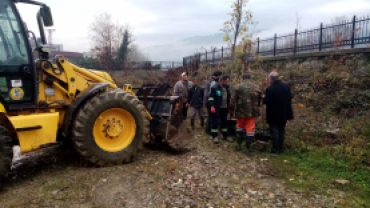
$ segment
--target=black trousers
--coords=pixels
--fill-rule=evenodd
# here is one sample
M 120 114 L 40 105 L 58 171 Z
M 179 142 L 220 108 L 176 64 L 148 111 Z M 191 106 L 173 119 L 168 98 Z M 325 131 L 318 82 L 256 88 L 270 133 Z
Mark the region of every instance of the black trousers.
M 272 139 L 273 144 L 271 152 L 277 154 L 282 153 L 283 149 L 284 142 L 285 136 L 285 129 L 286 123 L 282 124 L 270 124 L 270 132 Z
M 206 124 L 205 133 L 210 136 L 211 136 L 211 115 L 210 108 L 207 107 L 207 117 Z
M 184 121 L 187 117 L 188 109 L 188 107 L 186 107 L 186 103 L 183 103 L 183 107 L 182 111 L 184 119 Z
M 228 109 L 224 108 L 226 109 L 221 108 L 220 111 L 214 114 L 211 114 L 211 120 L 210 118 L 211 124 L 211 131 L 212 137 L 217 137 L 218 135 L 219 128 L 219 124 L 220 122 L 222 132 L 224 137 L 227 137 L 228 135 L 228 127 L 227 123 Z

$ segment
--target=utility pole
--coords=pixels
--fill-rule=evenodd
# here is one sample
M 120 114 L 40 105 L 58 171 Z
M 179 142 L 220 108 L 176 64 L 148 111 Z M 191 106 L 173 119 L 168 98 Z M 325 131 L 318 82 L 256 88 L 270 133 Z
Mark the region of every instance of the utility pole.
M 52 45 L 53 47 L 52 40 L 52 33 L 55 32 L 55 29 L 46 29 L 48 32 L 49 33 L 48 38 L 48 44 L 51 51 L 52 49 Z

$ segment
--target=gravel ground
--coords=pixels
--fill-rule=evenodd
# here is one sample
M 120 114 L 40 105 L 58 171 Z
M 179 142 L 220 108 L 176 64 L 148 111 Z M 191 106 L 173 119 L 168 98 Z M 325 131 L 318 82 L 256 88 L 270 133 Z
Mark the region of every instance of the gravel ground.
M 120 207 L 131 208 L 157 207 L 161 208 L 174 207 L 181 208 L 208 207 L 233 207 L 237 208 L 260 207 L 272 208 L 277 207 L 336 207 L 337 199 L 315 194 L 306 195 L 303 191 L 290 189 L 286 187 L 283 180 L 277 178 L 267 159 L 256 153 L 246 154 L 234 151 L 232 144 L 222 141 L 219 145 L 215 145 L 198 130 L 196 138 L 187 152 L 179 154 L 146 148 L 132 163 L 124 165 L 104 168 L 97 168 L 84 162 L 73 150 L 60 148 L 44 150 L 30 154 L 26 157 L 17 157 L 17 161 L 13 165 L 13 169 L 9 178 L 9 182 L 0 194 L 0 207 Z

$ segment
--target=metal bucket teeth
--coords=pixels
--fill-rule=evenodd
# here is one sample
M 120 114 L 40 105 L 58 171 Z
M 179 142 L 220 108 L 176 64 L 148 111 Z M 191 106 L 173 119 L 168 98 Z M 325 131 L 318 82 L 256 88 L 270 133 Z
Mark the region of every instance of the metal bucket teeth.
M 147 98 L 139 97 L 139 98 L 144 104 L 147 108 L 153 119 L 151 121 L 150 136 L 151 134 L 150 143 L 151 143 L 161 147 L 168 147 L 176 151 L 180 151 L 187 147 L 191 142 L 194 137 L 193 131 L 189 128 L 187 122 L 183 120 L 182 109 L 182 103 L 180 98 L 176 96 L 148 96 Z

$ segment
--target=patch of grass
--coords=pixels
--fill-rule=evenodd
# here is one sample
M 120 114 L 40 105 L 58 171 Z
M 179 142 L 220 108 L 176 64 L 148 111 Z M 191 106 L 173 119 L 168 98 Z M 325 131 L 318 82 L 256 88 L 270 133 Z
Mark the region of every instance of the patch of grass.
M 153 179 L 157 182 L 158 182 L 162 181 L 162 177 L 161 176 L 157 176 Z
M 335 189 L 346 193 L 346 197 L 341 200 L 339 196 L 334 196 L 334 198 L 339 199 L 341 207 L 350 207 L 354 208 L 359 207 L 365 207 L 370 204 L 370 198 L 368 197 L 370 194 L 370 170 L 365 167 L 354 164 L 350 158 L 346 157 L 339 158 L 339 157 L 334 158 L 325 150 L 318 150 L 305 153 L 295 153 L 291 152 L 285 153 L 277 157 L 270 157 L 270 162 L 274 169 L 278 172 L 279 176 L 284 178 L 288 181 L 287 184 L 294 188 L 303 190 L 308 194 L 319 193 L 325 195 L 330 190 Z M 339 179 L 342 179 L 350 181 L 350 183 L 342 184 L 335 182 Z
M 43 188 L 45 192 L 49 192 L 53 191 L 60 190 L 66 187 L 66 185 L 62 182 L 56 182 L 54 183 L 45 185 Z

